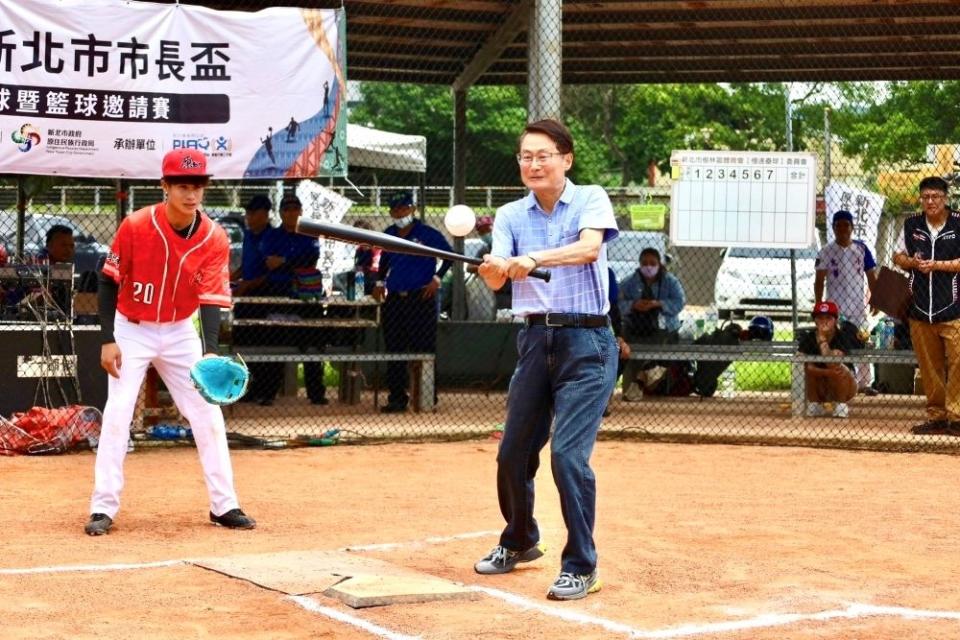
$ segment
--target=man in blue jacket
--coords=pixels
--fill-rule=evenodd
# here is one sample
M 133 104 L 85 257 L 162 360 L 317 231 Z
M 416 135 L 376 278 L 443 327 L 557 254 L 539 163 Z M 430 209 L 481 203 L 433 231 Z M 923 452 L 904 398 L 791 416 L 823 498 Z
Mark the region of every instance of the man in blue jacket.
M 443 277 L 451 265 L 451 261 L 442 261 L 439 268 L 434 258 L 398 253 L 384 252 L 381 256 L 378 275 L 381 279 L 375 285 L 373 295 L 384 302 L 382 311 L 385 348 L 390 353 L 435 352 L 439 307 L 438 292 Z M 415 218 L 415 209 L 412 193 L 402 192 L 389 199 L 390 214 L 394 222 L 384 231 L 388 234 L 441 250 L 451 251 L 451 247 L 441 232 Z M 394 361 L 387 364 L 388 403 L 380 408 L 383 413 L 398 413 L 406 411 L 409 402 L 407 362 Z

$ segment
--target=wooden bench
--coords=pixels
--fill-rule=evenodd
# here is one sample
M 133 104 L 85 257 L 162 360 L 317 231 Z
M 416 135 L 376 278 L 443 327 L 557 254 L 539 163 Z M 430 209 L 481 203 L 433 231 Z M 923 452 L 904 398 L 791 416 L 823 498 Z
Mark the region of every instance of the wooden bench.
M 630 360 L 695 361 L 735 361 L 787 363 L 791 365 L 791 382 L 792 416 L 804 416 L 806 409 L 806 398 L 804 365 L 808 363 L 845 363 L 898 364 L 916 365 L 916 358 L 913 350 L 885 350 L 867 349 L 855 350 L 846 356 L 813 356 L 799 353 L 795 342 L 772 342 L 752 341 L 734 345 L 696 345 L 691 343 L 662 345 L 631 344 Z
M 415 411 L 431 411 L 434 407 L 435 373 L 435 361 L 436 357 L 434 353 L 374 353 L 303 351 L 296 347 L 275 346 L 267 347 L 245 346 L 236 346 L 231 349 L 233 353 L 238 353 L 247 362 L 275 362 L 295 364 L 301 362 L 331 362 L 340 364 L 340 388 L 338 394 L 340 400 L 348 404 L 354 403 L 356 395 L 353 391 L 358 372 L 356 365 L 362 362 L 380 362 L 403 361 L 411 363 L 413 367 L 412 393 L 413 407 Z M 374 405 L 379 403 L 379 384 L 374 384 Z

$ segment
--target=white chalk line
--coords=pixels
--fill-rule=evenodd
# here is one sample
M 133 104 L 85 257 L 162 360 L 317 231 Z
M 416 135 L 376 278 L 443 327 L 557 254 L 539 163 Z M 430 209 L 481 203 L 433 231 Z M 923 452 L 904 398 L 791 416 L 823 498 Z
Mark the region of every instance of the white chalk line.
M 88 565 L 63 565 L 39 567 L 0 569 L 0 575 L 22 575 L 52 573 L 83 572 L 116 571 L 156 568 L 173 566 L 186 563 L 186 560 L 167 560 L 154 562 L 123 564 Z
M 0 575 L 24 575 L 50 573 L 109 571 L 144 569 L 172 566 L 192 562 L 188 559 L 169 560 L 143 563 L 96 565 L 61 565 L 20 568 L 0 568 Z M 365 551 L 388 550 L 406 547 L 414 547 L 432 544 L 441 544 L 459 540 L 498 535 L 501 531 L 473 531 L 449 536 L 433 537 L 412 541 L 363 545 L 353 545 L 340 548 L 338 551 Z
M 631 637 L 655 640 L 688 637 L 787 625 L 808 621 L 821 621 L 844 618 L 849 619 L 884 616 L 908 619 L 933 619 L 960 620 L 960 612 L 914 609 L 906 607 L 880 606 L 862 603 L 851 603 L 844 609 L 821 611 L 808 614 L 762 614 L 752 618 L 712 623 L 687 624 L 655 630 L 643 630 L 616 621 L 534 601 L 522 596 L 508 592 L 478 585 L 470 585 L 471 589 L 525 609 L 531 609 L 547 615 L 582 624 L 598 626 L 606 630 Z
M 353 545 L 337 549 L 340 551 L 372 551 L 389 550 L 406 547 L 413 547 L 434 544 L 442 544 L 461 540 L 499 535 L 501 530 L 488 530 L 463 533 L 449 536 L 431 537 L 416 541 L 385 543 L 361 545 Z
M 362 618 L 324 606 L 307 596 L 288 596 L 284 599 L 290 600 L 306 610 L 361 629 L 371 634 L 390 640 L 418 640 L 419 636 L 412 636 L 396 632 L 368 621 Z
M 627 624 L 561 607 L 541 603 L 513 593 L 479 585 L 467 585 L 472 589 L 521 608 L 535 610 L 546 615 L 581 624 L 598 626 L 606 630 L 633 638 L 656 639 L 680 638 L 794 624 L 806 621 L 819 621 L 887 616 L 908 619 L 923 619 L 960 620 L 960 611 L 940 611 L 891 606 L 881 606 L 864 603 L 849 603 L 846 608 L 803 614 L 781 613 L 762 614 L 752 618 L 710 623 L 692 623 L 655 630 L 638 629 Z M 191 560 L 177 559 L 142 563 L 92 565 L 65 565 L 0 569 L 0 575 L 23 575 L 56 573 L 121 571 L 158 568 L 189 564 Z M 365 629 L 384 638 L 403 640 L 415 637 L 401 634 L 379 627 L 360 618 L 325 607 L 303 596 L 287 596 L 301 606 L 315 612 Z M 434 544 L 441 544 L 453 541 L 497 535 L 500 531 L 478 531 L 448 536 L 434 537 L 413 541 L 349 546 L 339 549 L 343 551 L 385 550 Z
M 510 592 L 478 585 L 467 585 L 473 590 L 504 601 L 520 608 L 534 610 L 544 614 L 572 622 L 583 624 L 599 626 L 609 631 L 627 635 L 637 634 L 643 632 L 626 624 L 603 618 L 586 614 L 570 609 L 544 604 Z

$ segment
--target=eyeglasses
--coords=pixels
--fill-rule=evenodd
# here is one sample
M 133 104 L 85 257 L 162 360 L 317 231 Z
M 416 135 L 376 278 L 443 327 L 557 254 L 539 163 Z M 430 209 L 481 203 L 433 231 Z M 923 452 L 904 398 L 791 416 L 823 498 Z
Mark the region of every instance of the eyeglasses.
M 945 198 L 945 194 L 937 193 L 935 194 L 923 194 L 919 197 L 921 201 L 928 201 L 933 202 L 941 200 Z
M 531 154 L 517 154 L 516 157 L 518 163 L 522 166 L 529 166 L 535 161 L 540 165 L 548 164 L 553 157 L 567 155 L 559 152 L 551 153 L 545 153 Z

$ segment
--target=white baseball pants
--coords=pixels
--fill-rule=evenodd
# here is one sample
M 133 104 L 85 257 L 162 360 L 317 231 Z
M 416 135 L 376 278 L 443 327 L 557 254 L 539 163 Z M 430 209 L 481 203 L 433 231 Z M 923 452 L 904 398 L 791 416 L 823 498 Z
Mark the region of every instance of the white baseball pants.
M 90 508 L 91 513 L 103 513 L 113 519 L 119 509 L 120 497 L 124 482 L 123 465 L 127 450 L 130 428 L 137 400 L 148 366 L 152 363 L 165 384 L 181 414 L 189 421 L 198 451 L 210 500 L 210 510 L 217 516 L 239 506 L 235 491 L 223 416 L 220 408 L 206 402 L 194 387 L 189 376 L 189 368 L 202 357 L 202 345 L 191 319 L 168 323 L 133 322 L 117 312 L 114 335 L 121 352 L 120 379 L 109 376 L 108 397 L 103 414 L 103 422 L 95 464 L 95 485 Z

